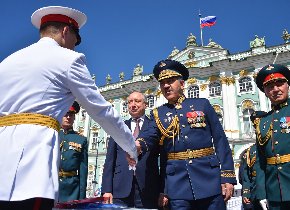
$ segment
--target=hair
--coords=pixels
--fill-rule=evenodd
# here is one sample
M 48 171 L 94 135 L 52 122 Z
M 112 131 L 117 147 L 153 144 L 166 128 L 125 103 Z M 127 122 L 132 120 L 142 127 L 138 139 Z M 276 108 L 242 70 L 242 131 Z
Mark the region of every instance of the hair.
M 144 96 L 146 95 L 139 91 L 135 91 L 131 92 L 127 98 L 128 101 L 128 97 L 133 93 L 139 93 L 143 96 L 143 100 L 146 105 L 147 103 L 147 96 Z

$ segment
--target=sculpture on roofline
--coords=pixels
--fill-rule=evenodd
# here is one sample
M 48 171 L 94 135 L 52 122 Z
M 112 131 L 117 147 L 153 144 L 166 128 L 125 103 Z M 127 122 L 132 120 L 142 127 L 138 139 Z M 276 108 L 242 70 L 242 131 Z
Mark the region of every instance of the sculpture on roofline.
M 106 84 L 110 84 L 112 79 L 109 73 L 106 78 Z
M 265 46 L 265 36 L 261 38 L 258 37 L 258 35 L 255 35 L 255 39 L 252 41 L 250 41 L 250 47 L 253 48 L 258 47 Z
M 189 46 L 197 46 L 196 39 L 196 38 L 191 32 L 190 34 L 187 38 L 186 46 L 188 47 Z
M 213 48 L 217 48 L 224 49 L 221 47 L 222 46 L 218 44 L 211 39 L 213 38 L 210 38 L 209 41 L 208 45 L 206 46 L 208 47 Z
M 282 37 L 286 44 L 287 42 L 288 44 L 290 37 L 290 35 L 286 29 L 285 30 L 284 28 Z
M 119 75 L 120 82 L 121 81 L 123 81 L 125 76 L 124 72 L 121 72 Z
M 136 64 L 138 65 L 134 68 L 133 75 L 133 76 L 137 76 L 142 75 L 143 70 L 143 66 L 140 65 L 140 64 Z
M 174 45 L 174 48 L 171 53 L 168 57 L 169 58 L 171 58 L 180 52 L 179 51 Z

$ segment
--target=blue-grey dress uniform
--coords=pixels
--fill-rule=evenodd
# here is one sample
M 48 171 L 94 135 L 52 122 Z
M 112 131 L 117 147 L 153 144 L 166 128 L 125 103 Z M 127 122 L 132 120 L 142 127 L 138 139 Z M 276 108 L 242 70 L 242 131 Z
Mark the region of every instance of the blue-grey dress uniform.
M 164 171 L 165 187 L 164 191 L 169 197 L 169 199 L 190 200 L 197 200 L 207 198 L 221 194 L 221 183 L 236 183 L 232 153 L 223 129 L 213 108 L 207 99 L 195 98 L 186 98 L 182 95 L 175 105 L 167 103 L 153 110 L 150 119 L 150 123 L 147 130 L 141 133 L 138 138 L 141 144 L 142 152 L 148 151 L 158 143 L 161 145 L 162 150 L 166 156 L 166 162 L 160 166 L 165 167 Z
M 113 193 L 114 203 L 118 202 L 127 205 L 128 207 L 147 208 L 157 208 L 159 192 L 160 188 L 160 181 L 158 161 L 159 151 L 158 147 L 154 148 L 150 152 L 139 155 L 138 159 L 138 163 L 136 167 L 135 176 L 133 171 L 128 169 L 128 163 L 126 159 L 126 152 L 119 146 L 115 143 L 114 139 L 110 138 L 108 145 L 107 153 L 104 167 L 102 183 L 102 193 Z M 148 126 L 149 122 L 149 118 L 145 115 L 141 131 L 142 133 Z M 130 129 L 132 119 L 130 119 L 125 121 Z
M 60 133 L 60 137 L 61 145 L 60 143 L 61 157 L 59 173 L 59 201 L 64 202 L 72 200 L 77 200 L 86 198 L 87 175 L 88 173 L 88 149 L 87 138 L 78 134 L 72 129 L 65 130 L 67 131 L 61 130 Z
M 250 199 L 251 203 L 250 205 L 243 205 L 244 209 L 247 209 L 262 210 L 262 208 L 259 203 L 259 200 L 257 200 L 257 190 L 258 192 L 256 185 L 256 172 L 257 168 L 256 161 L 256 143 L 248 148 L 243 157 L 242 164 L 243 169 L 243 173 L 242 178 L 243 176 L 242 183 L 242 197 L 246 197 L 246 198 Z
M 258 199 L 268 199 L 270 209 L 290 209 L 290 143 L 287 141 L 290 141 L 290 100 L 288 99 L 282 103 L 272 106 L 272 109 L 264 116 L 257 121 L 256 131 L 257 143 L 257 162 L 259 165 L 259 169 L 257 169 L 257 175 L 256 182 L 259 189 L 257 195 Z M 269 80 L 278 79 L 283 75 L 288 82 L 290 81 L 290 71 L 284 66 L 276 64 L 272 64 L 262 68 L 259 72 L 256 79 L 257 86 L 263 91 L 263 83 L 267 77 Z

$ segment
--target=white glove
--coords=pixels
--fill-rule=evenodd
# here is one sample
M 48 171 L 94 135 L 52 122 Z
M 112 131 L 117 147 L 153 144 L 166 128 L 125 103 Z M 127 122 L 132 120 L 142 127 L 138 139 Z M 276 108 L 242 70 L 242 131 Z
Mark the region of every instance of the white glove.
M 260 200 L 259 202 L 263 210 L 268 210 L 268 208 L 269 210 L 268 205 L 269 207 L 267 199 L 262 199 L 264 200 Z

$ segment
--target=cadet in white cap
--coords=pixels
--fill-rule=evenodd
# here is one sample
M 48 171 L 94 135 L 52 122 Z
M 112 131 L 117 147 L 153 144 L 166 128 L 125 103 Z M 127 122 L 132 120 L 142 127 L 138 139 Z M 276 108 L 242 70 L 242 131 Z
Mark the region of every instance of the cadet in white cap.
M 89 114 L 132 158 L 137 159 L 137 152 L 132 134 L 115 109 L 101 95 L 86 66 L 84 55 L 73 51 L 75 45 L 80 43 L 79 29 L 84 25 L 87 19 L 85 14 L 74 9 L 56 6 L 42 8 L 34 12 L 31 18 L 33 25 L 40 29 L 40 40 L 33 44 L 12 54 L 0 63 L 1 82 L 0 87 L 0 164 L 0 209 L 23 209 L 27 210 L 32 209 L 51 209 L 58 196 L 58 181 L 59 143 L 58 132 L 62 118 L 76 99 Z

